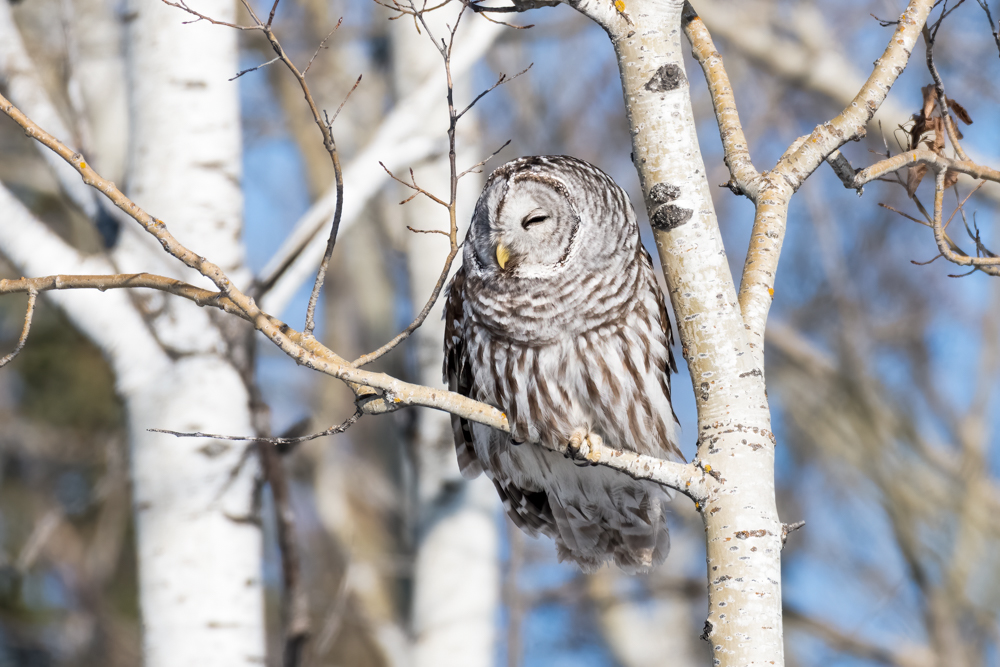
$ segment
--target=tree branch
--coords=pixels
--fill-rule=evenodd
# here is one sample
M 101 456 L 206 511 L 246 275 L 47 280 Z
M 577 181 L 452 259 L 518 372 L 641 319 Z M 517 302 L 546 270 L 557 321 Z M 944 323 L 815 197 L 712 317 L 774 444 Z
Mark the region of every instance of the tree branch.
M 743 194 L 756 201 L 760 175 L 752 163 L 747 142 L 739 117 L 733 89 L 723 64 L 722 56 L 716 49 L 709 32 L 690 4 L 686 2 L 683 23 L 685 33 L 692 46 L 692 53 L 701 66 L 706 78 L 723 144 L 725 162 L 730 171 L 731 179 L 728 185 L 734 193 Z
M 934 213 L 933 218 L 933 227 L 934 237 L 941 255 L 949 261 L 958 265 L 974 267 L 992 276 L 1000 276 L 1000 257 L 972 257 L 962 253 L 955 252 L 946 237 L 943 222 L 943 202 L 946 189 L 945 182 L 947 170 L 936 165 Z
M 28 299 L 23 327 L 15 349 L 11 352 L 0 359 L 0 368 L 4 367 L 14 359 L 25 346 L 30 330 L 38 292 L 34 289 L 28 289 Z
M 849 141 L 865 136 L 867 124 L 886 98 L 891 87 L 904 69 L 929 14 L 934 5 L 934 0 L 911 0 L 903 14 L 883 54 L 876 62 L 876 67 L 852 102 L 834 119 L 817 127 L 796 150 L 789 149 L 780 159 L 775 170 L 786 181 L 793 191 L 835 150 Z
M 867 124 L 885 99 L 891 87 L 905 67 L 930 11 L 934 5 L 934 0 L 911 0 L 898 22 L 896 29 L 872 73 L 852 102 L 834 119 L 815 128 L 809 136 L 789 147 L 772 171 L 768 173 L 761 193 L 740 285 L 739 304 L 752 342 L 755 358 L 761 363 L 764 330 L 774 292 L 775 278 L 786 226 L 789 200 L 809 175 L 844 143 L 865 136 Z

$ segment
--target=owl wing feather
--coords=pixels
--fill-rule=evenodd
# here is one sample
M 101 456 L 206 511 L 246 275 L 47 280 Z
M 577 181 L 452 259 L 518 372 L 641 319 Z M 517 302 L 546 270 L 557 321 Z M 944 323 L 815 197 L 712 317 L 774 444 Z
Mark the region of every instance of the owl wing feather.
M 674 422 L 680 423 L 672 404 L 670 374 L 678 372 L 672 346 L 674 341 L 673 332 L 665 302 L 663 292 L 658 287 L 653 290 L 656 296 L 659 308 L 660 322 L 665 336 L 668 355 L 667 366 L 664 370 L 666 381 L 664 387 L 666 396 L 671 405 L 671 412 Z M 651 255 L 644 247 L 640 245 L 642 255 L 651 272 L 655 270 Z M 667 449 L 677 455 L 681 454 L 674 445 Z
M 468 360 L 463 326 L 464 312 L 465 270 L 464 266 L 457 271 L 448 288 L 445 305 L 444 378 L 451 391 L 473 398 L 473 376 Z M 451 419 L 459 468 L 464 478 L 475 479 L 484 471 L 475 453 L 471 422 L 452 413 Z

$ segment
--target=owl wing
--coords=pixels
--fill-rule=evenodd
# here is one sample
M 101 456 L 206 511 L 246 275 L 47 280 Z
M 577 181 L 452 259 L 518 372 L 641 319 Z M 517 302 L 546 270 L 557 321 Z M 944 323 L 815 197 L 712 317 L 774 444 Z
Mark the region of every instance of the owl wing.
M 464 322 L 465 270 L 464 266 L 457 271 L 448 288 L 445 305 L 444 378 L 450 390 L 473 399 L 473 379 L 472 370 L 468 361 Z M 472 425 L 468 420 L 452 414 L 451 419 L 454 435 L 458 464 L 462 475 L 467 479 L 474 479 L 484 471 L 476 455 L 473 440 Z
M 674 341 L 673 332 L 663 294 L 653 277 L 653 284 L 659 309 L 660 322 L 666 339 L 666 345 L 668 354 L 667 365 L 663 371 L 665 375 L 665 389 L 666 397 L 671 404 L 671 410 L 674 421 L 680 423 L 673 408 L 671 392 L 670 373 L 677 373 L 677 367 L 672 346 Z M 651 257 L 645 247 L 640 246 L 643 257 L 651 272 L 655 273 L 654 265 Z

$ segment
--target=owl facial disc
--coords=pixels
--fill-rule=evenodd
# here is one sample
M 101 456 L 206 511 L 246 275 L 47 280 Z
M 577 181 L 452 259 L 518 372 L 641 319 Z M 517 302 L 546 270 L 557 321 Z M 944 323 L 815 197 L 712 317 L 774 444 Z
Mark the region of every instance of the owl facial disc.
M 569 199 L 565 186 L 558 180 L 529 172 L 515 177 L 504 188 L 495 214 L 490 221 L 489 233 L 498 266 L 503 271 L 509 272 L 516 266 L 514 273 L 523 274 L 559 264 L 568 256 L 579 218 Z

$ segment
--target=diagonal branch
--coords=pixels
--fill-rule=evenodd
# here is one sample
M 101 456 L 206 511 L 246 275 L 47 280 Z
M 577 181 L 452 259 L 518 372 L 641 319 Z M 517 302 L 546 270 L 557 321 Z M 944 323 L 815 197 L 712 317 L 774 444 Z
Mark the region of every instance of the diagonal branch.
M 774 293 L 775 278 L 785 233 L 790 198 L 814 170 L 845 143 L 865 136 L 867 124 L 885 99 L 891 87 L 905 67 L 935 0 L 911 0 L 901 16 L 886 48 L 869 78 L 850 104 L 835 118 L 815 128 L 811 134 L 793 143 L 784 153 L 773 170 L 768 172 L 756 213 L 750 242 L 740 284 L 739 304 L 753 349 L 755 359 L 761 362 L 763 357 L 762 346 L 765 325 Z
M 690 4 L 686 3 L 682 24 L 686 35 L 691 43 L 693 55 L 701 66 L 706 78 L 723 143 L 725 162 L 730 171 L 731 179 L 727 185 L 734 193 L 747 195 L 751 200 L 755 200 L 759 185 L 759 174 L 752 164 L 747 141 L 739 117 L 733 90 L 720 53 L 716 49 L 709 32 Z
M 882 56 L 877 60 L 874 70 L 854 99 L 837 117 L 817 127 L 800 146 L 791 148 L 780 159 L 775 170 L 789 185 L 794 192 L 804 181 L 832 152 L 848 142 L 863 137 L 866 133 L 866 126 L 884 101 L 890 89 L 907 64 L 913 49 L 930 12 L 935 4 L 933 0 L 911 0 L 898 22 L 897 26 Z

